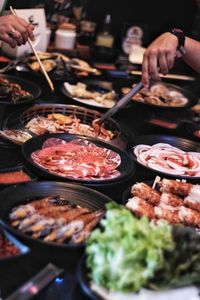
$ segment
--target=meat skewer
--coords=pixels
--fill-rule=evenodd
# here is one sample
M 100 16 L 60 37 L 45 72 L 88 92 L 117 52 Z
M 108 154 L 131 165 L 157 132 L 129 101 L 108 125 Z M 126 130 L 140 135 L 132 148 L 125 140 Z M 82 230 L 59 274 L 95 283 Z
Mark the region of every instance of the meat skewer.
M 160 201 L 161 194 L 159 192 L 152 188 L 148 185 L 144 183 L 137 183 L 133 185 L 131 190 L 131 194 L 149 202 L 150 204 L 154 205 L 158 205 Z
M 154 210 L 154 206 L 147 202 L 147 201 L 140 198 L 136 196 L 134 197 L 129 199 L 127 203 L 126 202 L 126 207 L 132 211 L 137 217 L 140 217 L 145 216 L 151 220 L 152 219 L 156 219 L 156 216 Z

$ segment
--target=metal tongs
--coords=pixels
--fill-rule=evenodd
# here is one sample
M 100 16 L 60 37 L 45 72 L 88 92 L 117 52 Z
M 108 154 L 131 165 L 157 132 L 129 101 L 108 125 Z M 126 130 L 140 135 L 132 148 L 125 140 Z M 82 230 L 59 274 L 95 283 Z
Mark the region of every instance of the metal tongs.
M 92 123 L 93 126 L 96 131 L 99 131 L 101 124 L 116 113 L 130 101 L 132 97 L 140 91 L 144 86 L 142 82 L 141 81 L 138 83 L 124 96 L 111 108 L 99 118 L 94 120 Z

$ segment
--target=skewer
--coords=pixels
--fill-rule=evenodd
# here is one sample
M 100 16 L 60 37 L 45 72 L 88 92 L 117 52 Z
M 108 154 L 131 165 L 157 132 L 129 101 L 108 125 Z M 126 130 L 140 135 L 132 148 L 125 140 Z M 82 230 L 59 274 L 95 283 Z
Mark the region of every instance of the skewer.
M 153 190 L 154 189 L 157 183 L 160 182 L 161 178 L 160 176 L 156 176 L 152 186 Z
M 161 78 L 173 79 L 178 80 L 194 81 L 195 79 L 194 77 L 190 76 L 175 74 L 170 74 L 162 75 L 164 74 L 159 74 Z M 141 76 L 142 74 L 142 72 L 138 70 L 133 70 L 129 72 L 133 75 L 137 75 Z
M 35 49 L 31 40 L 30 39 L 29 37 L 28 39 L 28 43 L 33 52 L 36 57 L 42 71 L 53 93 L 54 90 L 54 86 L 44 67 L 44 66 L 41 61 Z M 14 10 L 12 6 L 10 6 L 10 10 L 13 15 L 17 16 L 17 14 L 15 10 Z

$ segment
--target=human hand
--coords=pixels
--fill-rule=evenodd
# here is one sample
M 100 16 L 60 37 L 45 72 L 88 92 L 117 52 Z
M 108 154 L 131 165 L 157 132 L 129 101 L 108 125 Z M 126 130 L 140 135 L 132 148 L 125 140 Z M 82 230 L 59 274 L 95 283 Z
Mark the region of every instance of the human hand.
M 34 33 L 33 35 L 34 25 L 30 24 L 23 19 L 17 16 L 13 15 L 6 15 L 0 17 L 0 40 L 1 40 L 7 43 L 13 48 L 17 45 L 19 46 L 26 43 L 29 37 L 33 42 L 34 38 Z
M 159 74 L 159 70 L 162 74 L 166 75 L 169 71 L 169 70 L 173 68 L 177 50 L 178 42 L 178 38 L 174 35 L 169 32 L 167 32 L 161 35 L 152 42 L 146 50 L 143 57 L 142 70 L 142 81 L 145 87 L 149 87 L 149 78 L 153 79 L 151 80 L 159 81 L 160 79 Z

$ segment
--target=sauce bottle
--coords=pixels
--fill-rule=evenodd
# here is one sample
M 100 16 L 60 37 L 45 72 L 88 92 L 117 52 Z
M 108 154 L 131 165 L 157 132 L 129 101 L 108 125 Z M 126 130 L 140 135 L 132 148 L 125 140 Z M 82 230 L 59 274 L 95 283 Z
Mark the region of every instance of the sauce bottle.
M 107 14 L 105 18 L 102 31 L 101 31 L 97 34 L 96 41 L 96 45 L 99 46 L 105 47 L 112 48 L 114 41 L 114 37 L 111 32 L 111 15 L 109 14 Z

